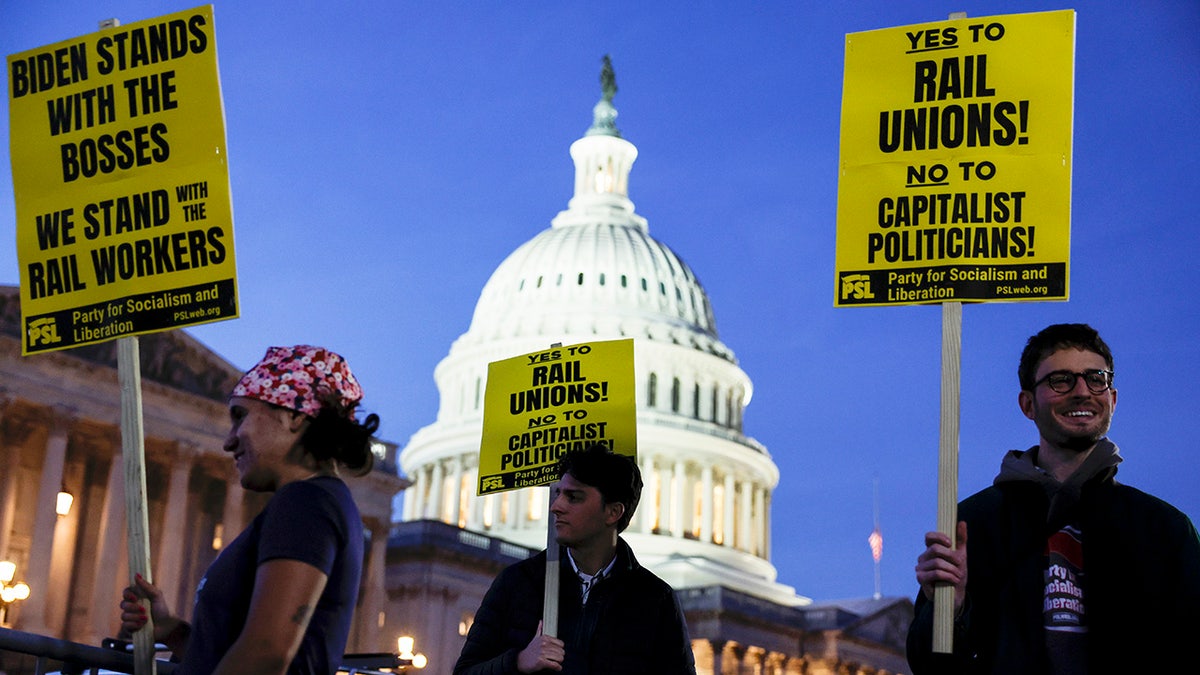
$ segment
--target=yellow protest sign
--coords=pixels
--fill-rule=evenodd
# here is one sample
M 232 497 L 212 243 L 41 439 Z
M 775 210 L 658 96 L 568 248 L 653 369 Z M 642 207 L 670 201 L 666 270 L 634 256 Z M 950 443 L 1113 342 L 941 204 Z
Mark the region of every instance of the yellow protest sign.
M 24 354 L 61 349 L 115 338 L 237 317 L 238 312 L 231 204 L 222 100 L 211 5 L 140 22 L 106 28 L 96 33 L 8 56 L 11 157 L 16 207 Z
M 636 404 L 632 338 L 559 347 L 490 363 L 484 399 L 484 414 L 478 473 L 480 495 L 555 482 L 554 465 L 563 453 L 582 449 L 589 443 L 599 443 L 616 453 L 636 457 Z
M 1063 11 L 963 19 L 849 34 L 846 39 L 838 198 L 835 285 L 835 307 L 968 301 L 1066 300 L 1069 286 L 1070 209 L 1075 13 Z

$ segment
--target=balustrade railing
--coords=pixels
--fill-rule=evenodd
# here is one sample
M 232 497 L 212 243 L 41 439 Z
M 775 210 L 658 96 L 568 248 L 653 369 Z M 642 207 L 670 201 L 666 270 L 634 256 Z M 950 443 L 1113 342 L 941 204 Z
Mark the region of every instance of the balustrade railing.
M 83 675 L 102 672 L 133 673 L 134 669 L 132 653 L 67 641 L 37 634 L 0 627 L 0 675 L 46 675 L 59 672 L 63 675 Z M 178 665 L 159 659 L 156 670 L 161 675 L 173 675 Z

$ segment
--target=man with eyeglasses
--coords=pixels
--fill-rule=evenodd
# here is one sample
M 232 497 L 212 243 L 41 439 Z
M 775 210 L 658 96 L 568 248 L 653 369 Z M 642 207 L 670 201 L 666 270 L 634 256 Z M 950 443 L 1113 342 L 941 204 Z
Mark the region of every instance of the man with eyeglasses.
M 955 544 L 945 533 L 931 532 L 925 535 L 926 550 L 917 558 L 916 577 L 921 587 L 906 649 L 913 673 L 1056 675 L 1181 672 L 1195 667 L 1195 641 L 1200 638 L 1200 537 L 1188 517 L 1168 503 L 1114 480 L 1121 455 L 1107 435 L 1117 400 L 1112 352 L 1094 329 L 1085 324 L 1056 324 L 1030 338 L 1019 363 L 1019 408 L 1038 428 L 1040 442 L 1026 451 L 1008 451 L 993 485 L 960 502 Z M 937 584 L 954 586 L 954 654 L 932 654 L 932 598 Z

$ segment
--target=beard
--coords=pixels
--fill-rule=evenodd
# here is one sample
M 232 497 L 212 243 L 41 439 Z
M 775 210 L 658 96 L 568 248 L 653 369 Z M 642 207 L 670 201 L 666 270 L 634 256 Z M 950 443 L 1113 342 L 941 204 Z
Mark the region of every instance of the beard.
M 1083 452 L 1093 447 L 1100 440 L 1105 437 L 1107 430 L 1107 424 L 1102 432 L 1095 434 L 1079 435 L 1066 437 L 1059 445 L 1061 448 L 1078 452 Z
M 1051 441 L 1060 448 L 1077 452 L 1085 452 L 1106 436 L 1111 424 L 1111 416 L 1107 416 L 1099 421 L 1093 429 L 1080 431 L 1070 430 L 1062 427 L 1055 422 L 1051 422 L 1057 432 L 1046 436 Z M 1057 438 L 1050 438 L 1050 436 L 1057 436 Z

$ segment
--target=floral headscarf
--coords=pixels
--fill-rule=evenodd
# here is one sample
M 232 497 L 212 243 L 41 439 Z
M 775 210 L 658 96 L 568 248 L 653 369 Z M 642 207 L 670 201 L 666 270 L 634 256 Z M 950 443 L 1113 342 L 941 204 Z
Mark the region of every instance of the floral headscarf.
M 247 372 L 233 388 L 230 397 L 247 397 L 301 412 L 316 418 L 322 407 L 333 405 L 347 417 L 353 417 L 354 408 L 363 398 L 363 390 L 342 356 L 324 348 L 306 345 L 299 345 L 291 347 L 270 347 L 260 362 Z

